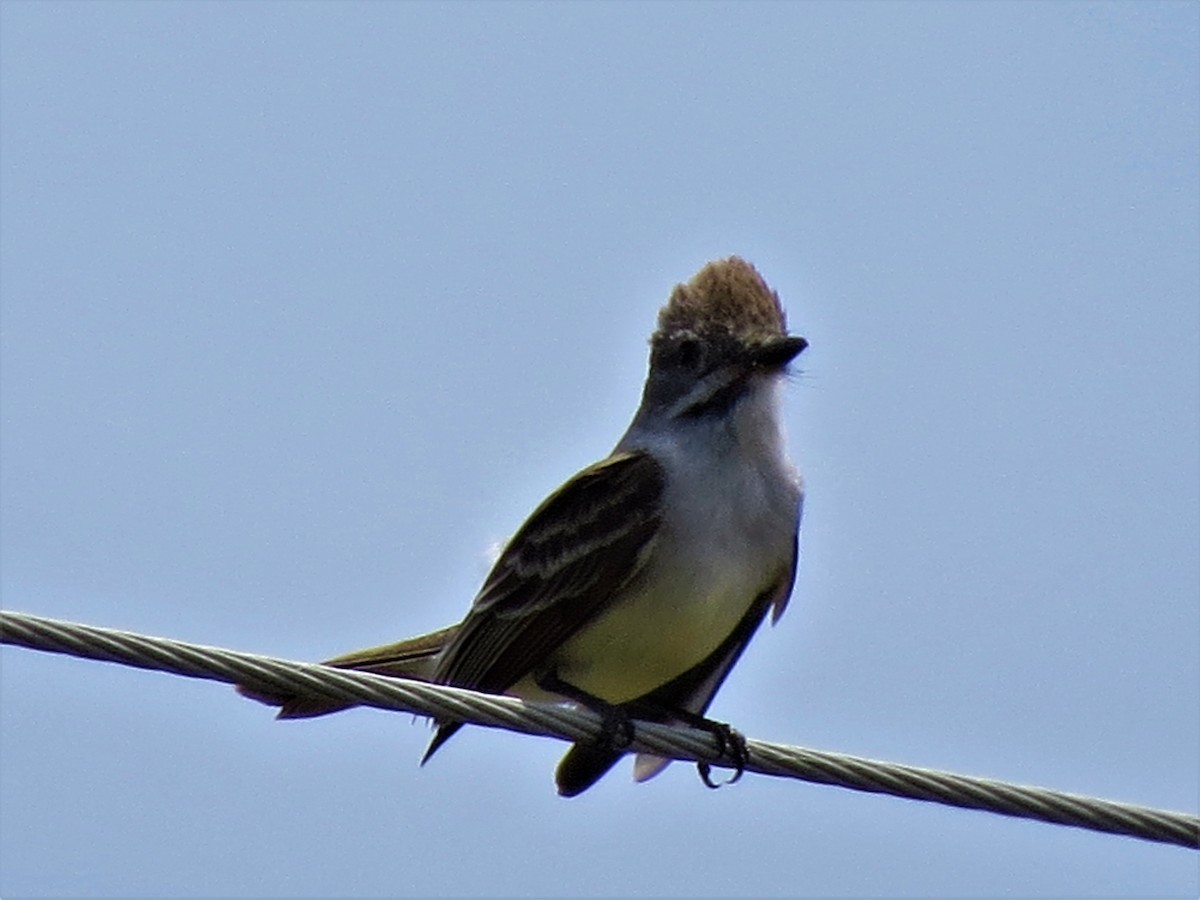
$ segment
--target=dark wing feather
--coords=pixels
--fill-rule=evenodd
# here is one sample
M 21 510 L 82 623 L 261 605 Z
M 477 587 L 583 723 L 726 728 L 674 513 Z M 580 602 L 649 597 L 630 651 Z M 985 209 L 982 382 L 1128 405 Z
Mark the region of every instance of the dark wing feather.
M 659 526 L 664 477 L 661 466 L 646 453 L 618 453 L 583 470 L 543 502 L 512 539 L 491 572 L 467 616 L 439 660 L 433 679 L 440 683 L 500 694 L 539 667 L 556 649 L 605 607 L 640 570 Z

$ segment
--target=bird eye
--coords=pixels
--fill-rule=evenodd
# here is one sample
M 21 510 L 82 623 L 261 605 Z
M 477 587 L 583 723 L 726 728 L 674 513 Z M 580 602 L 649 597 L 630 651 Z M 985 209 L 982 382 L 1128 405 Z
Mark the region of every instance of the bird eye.
M 695 367 L 700 360 L 702 353 L 699 341 L 693 338 L 688 338 L 681 341 L 677 350 L 679 363 L 690 368 Z

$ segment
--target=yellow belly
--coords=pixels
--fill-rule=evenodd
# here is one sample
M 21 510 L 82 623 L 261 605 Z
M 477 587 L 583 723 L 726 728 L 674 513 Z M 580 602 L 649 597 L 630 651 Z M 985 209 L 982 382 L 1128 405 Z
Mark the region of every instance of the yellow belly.
M 740 622 L 759 591 L 745 589 L 745 579 L 718 579 L 701 588 L 695 578 L 653 579 L 659 590 L 643 589 L 616 603 L 568 641 L 555 653 L 554 660 L 558 677 L 585 692 L 615 705 L 637 699 L 685 672 L 709 657 Z M 520 696 L 531 696 L 523 689 Z

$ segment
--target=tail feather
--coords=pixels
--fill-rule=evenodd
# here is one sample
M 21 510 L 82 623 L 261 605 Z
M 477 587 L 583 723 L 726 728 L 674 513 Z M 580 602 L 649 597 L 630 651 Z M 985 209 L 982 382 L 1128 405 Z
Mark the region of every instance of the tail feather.
M 457 626 L 451 626 L 441 630 L 395 643 L 353 652 L 327 660 L 321 664 L 333 667 L 367 672 L 391 677 L 430 681 L 438 654 L 453 636 Z M 247 698 L 280 708 L 276 718 L 283 719 L 306 718 L 320 716 L 350 708 L 357 704 L 338 700 L 288 692 L 265 690 L 238 684 L 237 691 Z
M 565 797 L 573 797 L 588 789 L 618 762 L 625 752 L 586 742 L 581 742 L 573 745 L 560 762 L 556 770 L 555 779 L 559 795 Z

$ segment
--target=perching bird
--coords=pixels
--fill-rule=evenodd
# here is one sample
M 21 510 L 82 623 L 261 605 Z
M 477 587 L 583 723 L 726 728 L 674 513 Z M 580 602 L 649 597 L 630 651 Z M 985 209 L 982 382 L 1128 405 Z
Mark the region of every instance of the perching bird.
M 504 549 L 462 622 L 435 633 L 331 659 L 329 665 L 538 700 L 572 701 L 603 714 L 606 730 L 598 741 L 575 743 L 555 772 L 559 794 L 572 797 L 592 785 L 620 758 L 631 736 L 630 718 L 698 725 L 716 733 L 740 760 L 745 746 L 732 729 L 703 717 L 714 695 L 769 611 L 775 621 L 785 609 L 795 578 L 803 483 L 785 452 L 779 417 L 779 389 L 789 364 L 808 344 L 803 338 L 789 335 L 780 301 L 752 265 L 735 257 L 706 264 L 688 283 L 678 285 L 659 313 L 641 405 L 612 454 L 572 477 L 537 508 Z M 280 706 L 281 718 L 308 717 L 343 709 L 351 704 L 311 697 L 286 696 L 243 688 L 243 694 Z M 639 753 L 634 778 L 648 780 L 670 761 Z M 440 721 L 423 763 L 463 724 Z

